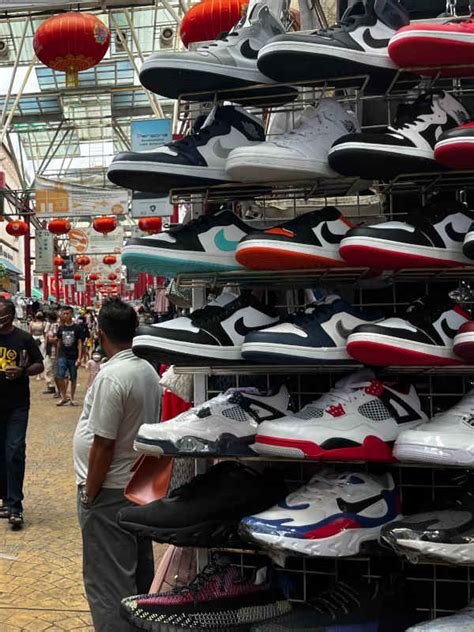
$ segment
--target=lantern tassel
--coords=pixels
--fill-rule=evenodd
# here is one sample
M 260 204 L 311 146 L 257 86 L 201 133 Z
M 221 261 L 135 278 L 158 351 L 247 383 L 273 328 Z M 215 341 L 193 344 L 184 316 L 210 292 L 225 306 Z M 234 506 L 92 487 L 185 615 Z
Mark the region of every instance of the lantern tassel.
M 79 84 L 78 74 L 78 70 L 75 67 L 71 66 L 66 71 L 66 87 L 73 87 L 77 88 Z

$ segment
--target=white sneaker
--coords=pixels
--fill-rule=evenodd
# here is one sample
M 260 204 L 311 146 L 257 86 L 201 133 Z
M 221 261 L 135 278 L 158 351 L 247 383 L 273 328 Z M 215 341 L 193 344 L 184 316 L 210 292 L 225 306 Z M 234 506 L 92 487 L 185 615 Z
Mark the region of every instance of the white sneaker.
M 474 390 L 470 390 L 455 406 L 444 412 L 435 415 L 433 419 L 414 430 L 402 432 L 395 443 L 394 454 L 398 460 L 419 462 L 438 463 L 445 465 L 455 465 L 470 466 L 474 465 Z
M 226 171 L 233 180 L 245 182 L 262 181 L 290 181 L 322 177 L 337 177 L 336 173 L 328 165 L 328 153 L 335 141 L 346 134 L 360 132 L 360 127 L 355 114 L 347 111 L 333 98 L 321 99 L 317 108 L 310 106 L 305 109 L 292 130 L 267 142 L 256 145 L 251 148 L 241 147 L 231 151 L 226 163 Z
M 259 422 L 284 415 L 288 409 L 289 395 L 287 388 L 283 385 L 277 394 L 261 393 L 257 388 L 236 388 L 230 389 L 207 402 L 181 414 L 175 418 L 164 423 L 143 424 L 140 428 L 134 444 L 135 449 L 148 454 L 224 456 L 242 456 L 254 454 L 249 446 L 254 442 Z
M 469 605 L 452 616 L 444 617 L 434 620 L 421 623 L 407 629 L 406 632 L 474 632 L 474 599 L 469 604 Z

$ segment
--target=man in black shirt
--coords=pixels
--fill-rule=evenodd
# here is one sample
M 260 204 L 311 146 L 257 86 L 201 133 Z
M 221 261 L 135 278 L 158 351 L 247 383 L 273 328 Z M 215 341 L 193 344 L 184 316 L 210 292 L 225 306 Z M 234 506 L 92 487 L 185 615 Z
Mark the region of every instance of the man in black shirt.
M 72 319 L 73 311 L 72 307 L 66 306 L 61 308 L 59 315 L 60 319 L 60 325 L 58 329 L 57 337 L 59 342 L 58 347 L 57 373 L 58 385 L 60 392 L 61 398 L 57 405 L 62 406 L 68 403 L 73 406 L 78 406 L 74 399 L 77 381 L 77 370 L 80 365 L 80 360 L 82 352 L 83 336 L 83 331 L 80 325 L 73 323 Z M 68 376 L 71 382 L 71 399 L 69 400 L 67 396 Z
M 3 485 L 6 489 L 5 505 L 0 509 L 0 517 L 7 518 L 14 529 L 20 529 L 23 524 L 23 484 L 25 469 L 26 447 L 26 435 L 30 402 L 29 377 L 40 374 L 44 371 L 42 356 L 38 346 L 30 334 L 14 326 L 15 307 L 12 301 L 1 301 L 0 306 L 0 461 L 6 465 L 1 475 L 5 478 Z

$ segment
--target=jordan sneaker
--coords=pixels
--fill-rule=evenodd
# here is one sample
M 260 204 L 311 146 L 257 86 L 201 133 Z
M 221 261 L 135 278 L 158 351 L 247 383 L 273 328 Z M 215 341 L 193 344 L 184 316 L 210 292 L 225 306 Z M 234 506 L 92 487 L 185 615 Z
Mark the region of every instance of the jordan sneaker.
M 199 128 L 195 125 L 192 132 L 186 137 L 150 151 L 133 152 L 127 151 L 117 154 L 108 168 L 107 176 L 111 182 L 122 187 L 140 191 L 167 195 L 171 189 L 198 186 L 220 184 L 231 180 L 225 171 L 225 162 L 231 151 L 237 147 L 259 143 L 265 140 L 264 132 L 261 121 L 240 108 L 228 105 L 213 108 L 205 120 L 199 119 Z
M 408 461 L 470 467 L 474 464 L 474 389 L 463 397 L 455 406 L 444 412 L 435 415 L 433 419 L 414 430 L 407 430 L 401 433 L 395 445 L 394 454 L 398 460 L 404 462 Z
M 374 324 L 357 326 L 347 339 L 347 350 L 351 357 L 367 365 L 382 366 L 396 365 L 409 366 L 442 366 L 459 365 L 463 363 L 453 352 L 453 341 L 461 325 L 470 319 L 469 315 L 458 305 L 439 299 L 428 297 L 417 301 L 408 308 L 404 318 L 393 317 Z
M 201 362 L 206 360 L 242 360 L 242 344 L 247 333 L 274 324 L 280 319 L 272 308 L 264 307 L 253 295 L 238 296 L 230 292 L 225 292 L 205 307 L 192 312 L 189 317 L 182 317 L 153 325 L 139 327 L 132 346 L 134 353 L 142 357 L 153 358 L 169 364 L 188 362 L 194 358 Z
M 455 354 L 469 364 L 474 364 L 474 321 L 470 320 L 462 325 L 454 339 L 454 345 L 453 347 Z
M 376 476 L 365 473 L 340 473 L 325 470 L 319 474 L 314 475 L 308 483 L 271 508 L 261 513 L 244 518 L 241 522 L 240 532 L 244 538 L 257 543 L 261 546 L 310 556 L 343 557 L 358 554 L 363 542 L 378 540 L 382 526 L 396 519 L 400 513 L 400 501 L 391 474 Z
M 209 44 L 202 45 L 192 51 L 162 51 L 155 53 L 144 62 L 141 68 L 139 77 L 141 83 L 147 90 L 172 99 L 182 96 L 187 100 L 212 101 L 216 92 L 225 91 L 220 98 L 237 102 L 251 103 L 253 105 L 263 105 L 265 101 L 273 103 L 293 100 L 298 94 L 294 88 L 275 86 L 273 80 L 257 69 L 257 56 L 260 49 L 272 38 L 286 32 L 285 28 L 278 18 L 272 13 L 269 3 L 262 1 L 253 5 L 250 15 L 245 17 L 230 31 Z M 252 90 L 257 84 L 261 87 Z
M 261 393 L 257 388 L 232 388 L 203 404 L 182 413 L 177 417 L 162 423 L 153 423 L 143 424 L 139 429 L 134 445 L 135 449 L 146 454 L 160 455 L 231 456 L 247 456 L 255 454 L 249 446 L 254 443 L 259 424 L 267 420 L 276 419 L 285 415 L 289 405 L 289 393 L 284 385 L 276 394 Z
M 349 265 L 385 269 L 391 269 L 427 267 L 453 267 L 474 264 L 463 253 L 463 243 L 467 232 L 474 218 L 474 212 L 467 209 L 462 203 L 453 203 L 443 206 L 435 204 L 418 212 L 408 215 L 406 221 L 390 221 L 366 227 L 360 227 L 350 230 L 341 241 L 340 254 Z
M 473 223 L 465 237 L 463 247 L 463 251 L 464 255 L 470 259 L 471 261 L 474 260 L 474 223 Z
M 388 54 L 389 41 L 396 31 L 409 22 L 408 14 L 396 0 L 360 0 L 349 5 L 340 22 L 330 28 L 306 34 L 300 33 L 280 35 L 274 38 L 260 50 L 258 57 L 258 67 L 260 71 L 278 81 L 285 82 L 293 82 L 297 81 L 310 82 L 345 77 L 354 77 L 357 85 L 363 84 L 363 74 L 368 76 L 366 89 L 379 90 L 388 88 L 398 71 L 398 67 L 391 60 Z
M 292 130 L 266 142 L 250 148 L 242 147 L 232 151 L 226 162 L 226 171 L 233 180 L 244 182 L 260 182 L 303 181 L 318 178 L 332 178 L 338 175 L 329 166 L 327 157 L 329 150 L 337 139 L 346 134 L 360 132 L 360 126 L 354 114 L 345 110 L 335 99 L 329 98 L 321 100 L 317 107 L 308 106 L 300 116 Z
M 250 269 L 259 270 L 312 269 L 322 267 L 338 267 L 346 265 L 339 253 L 339 244 L 352 225 L 334 206 L 325 208 L 308 213 L 270 229 L 245 236 L 237 246 L 236 255 L 237 262 Z
M 472 170 L 474 158 L 474 123 L 468 123 L 448 131 L 440 136 L 435 146 L 434 156 L 437 161 L 444 166 L 457 170 Z
M 450 616 L 445 616 L 435 620 L 429 620 L 411 627 L 406 630 L 406 632 L 472 632 L 474 629 L 474 599 L 467 606 L 455 614 Z
M 454 19 L 444 23 L 427 24 L 420 23 L 404 26 L 393 36 L 389 44 L 388 51 L 391 59 L 401 68 L 409 68 L 423 76 L 460 77 L 472 76 L 474 68 L 473 60 L 474 48 L 474 19 Z
M 253 448 L 258 454 L 298 458 L 339 461 L 393 462 L 392 447 L 400 432 L 414 428 L 426 420 L 426 415 L 422 412 L 419 398 L 414 387 L 381 383 L 368 371 L 360 371 L 337 383 L 335 388 L 323 397 L 325 408 L 322 414 L 314 417 L 305 417 L 292 415 L 262 422 L 259 427 Z
M 437 171 L 443 168 L 434 160 L 434 148 L 436 142 L 444 132 L 469 121 L 469 116 L 465 108 L 456 98 L 444 91 L 439 91 L 419 96 L 414 102 L 400 105 L 394 125 L 381 132 L 366 132 L 348 135 L 339 139 L 330 150 L 328 158 L 330 166 L 337 172 L 346 176 L 357 176 L 368 180 L 381 179 L 391 179 L 402 174 Z
M 160 632 L 180 632 L 188 630 L 214 630 L 249 629 L 250 624 L 259 622 L 288 613 L 291 609 L 291 605 L 277 588 L 272 587 L 269 580 L 270 574 L 266 567 L 245 572 L 235 566 L 231 566 L 225 557 L 214 555 L 209 563 L 188 585 L 176 587 L 167 592 L 126 597 L 121 603 L 121 614 L 135 628 Z
M 171 226 L 167 231 L 144 237 L 137 237 L 127 240 L 122 252 L 122 262 L 129 268 L 158 276 L 174 277 L 182 273 L 235 270 L 241 268 L 235 257 L 237 245 L 242 238 L 250 234 L 255 234 L 255 228 L 249 226 L 231 211 L 226 210 L 210 215 L 203 215 L 187 223 Z
M 382 320 L 383 314 L 377 310 L 354 307 L 336 295 L 325 297 L 324 302 L 292 316 L 282 323 L 247 334 L 242 349 L 242 356 L 247 360 L 258 362 L 304 364 L 341 362 L 346 362 L 351 359 L 346 350 L 346 341 L 353 329 L 364 323 L 375 323 Z

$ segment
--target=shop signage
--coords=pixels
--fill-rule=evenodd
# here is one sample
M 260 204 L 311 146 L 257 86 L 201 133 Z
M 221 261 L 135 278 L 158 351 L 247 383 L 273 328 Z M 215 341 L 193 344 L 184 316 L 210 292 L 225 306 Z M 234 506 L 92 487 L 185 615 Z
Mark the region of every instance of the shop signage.
M 78 273 L 81 274 L 81 278 L 79 281 L 75 281 L 75 288 L 77 292 L 85 292 L 86 290 L 86 274 L 82 271 Z
M 64 259 L 64 263 L 61 269 L 61 273 L 63 284 L 64 286 L 70 285 L 74 285 L 75 281 L 74 282 L 75 267 L 73 258 L 70 256 L 65 256 Z
M 170 202 L 168 197 L 158 197 L 145 193 L 134 191 L 133 190 L 132 195 L 131 216 L 135 218 L 156 216 L 167 217 L 173 215 L 173 206 Z
M 45 273 L 49 274 L 54 272 L 54 237 L 48 230 L 38 229 L 35 232 L 35 273 Z
M 150 120 L 131 121 L 131 147 L 133 152 L 156 149 L 158 147 L 168 143 L 172 140 L 172 119 L 152 119 Z
M 92 227 L 80 228 L 74 228 L 68 233 L 69 241 L 69 247 L 70 253 L 75 255 L 88 254 L 121 254 L 124 237 L 124 232 L 123 227 L 119 226 L 113 232 L 106 235 L 97 232 Z

